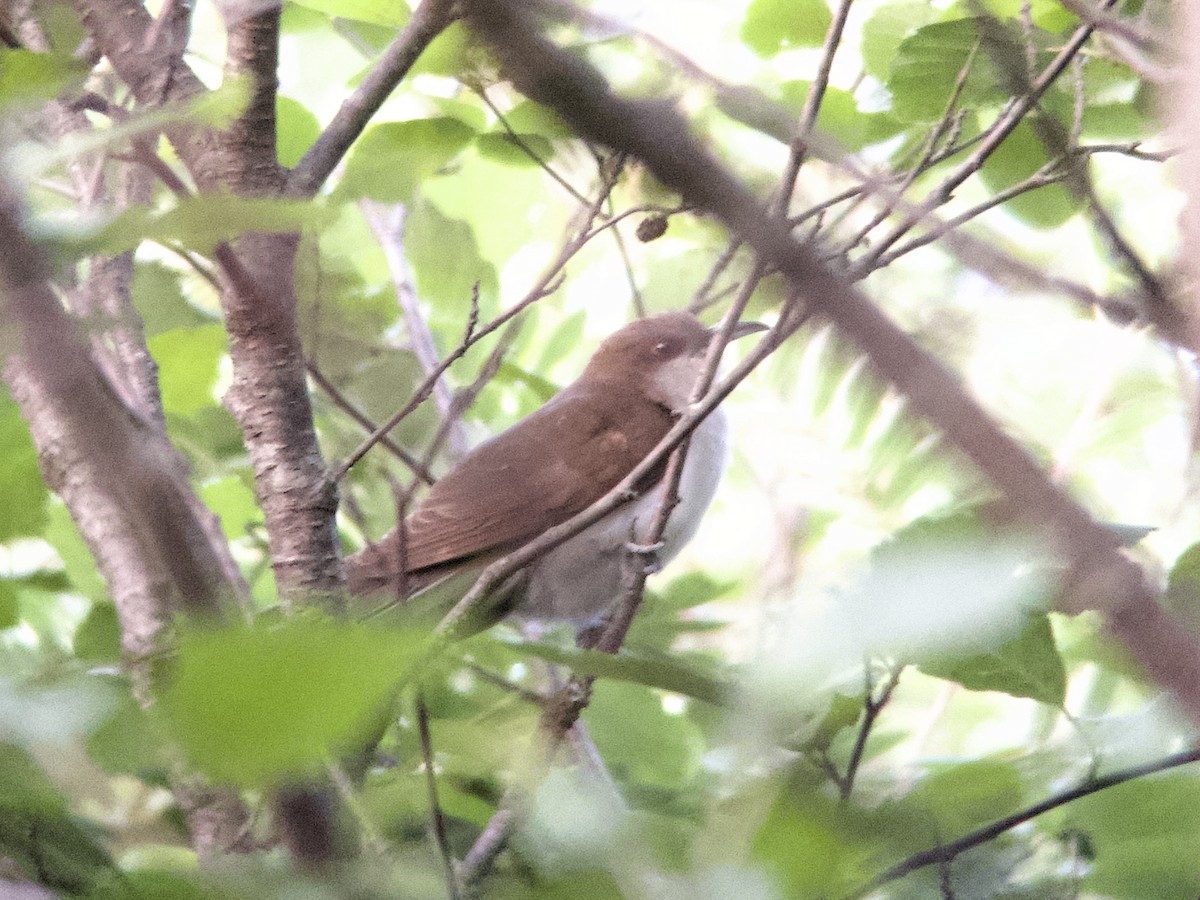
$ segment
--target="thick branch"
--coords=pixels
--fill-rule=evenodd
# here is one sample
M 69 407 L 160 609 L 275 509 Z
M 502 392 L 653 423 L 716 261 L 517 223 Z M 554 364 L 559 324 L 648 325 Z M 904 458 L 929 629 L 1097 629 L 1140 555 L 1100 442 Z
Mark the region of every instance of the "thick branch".
M 284 174 L 276 159 L 276 112 L 278 49 L 281 9 L 280 5 L 271 5 L 263 12 L 242 18 L 229 28 L 224 77 L 244 81 L 250 90 L 246 108 L 228 128 L 218 133 L 216 140 L 221 149 L 217 156 L 221 184 L 239 194 L 272 196 L 281 192 Z
M 118 76 L 129 88 L 140 105 L 149 106 L 188 100 L 204 93 L 204 86 L 178 54 L 183 49 L 175 46 L 168 29 L 159 29 L 142 4 L 133 0 L 76 0 L 75 6 L 81 18 Z M 166 128 L 165 132 L 201 190 L 214 190 L 222 185 L 218 164 L 219 156 L 214 134 L 211 130 L 187 124 L 176 124 Z
M 152 691 L 151 658 L 161 650 L 172 614 L 180 611 L 209 620 L 222 616 L 232 593 L 219 557 L 196 512 L 200 504 L 188 486 L 183 464 L 161 428 L 123 405 L 96 364 L 89 347 L 48 285 L 49 270 L 42 254 L 21 232 L 17 202 L 0 186 L 0 297 L 4 316 L 18 334 L 19 346 L 4 362 L 4 375 L 30 427 L 46 483 L 62 497 L 97 561 L 120 617 L 123 651 L 141 701 L 148 704 Z M 222 851 L 248 849 L 244 825 L 248 815 L 235 794 L 196 783 L 175 783 L 176 795 L 187 815 L 196 849 L 203 857 Z

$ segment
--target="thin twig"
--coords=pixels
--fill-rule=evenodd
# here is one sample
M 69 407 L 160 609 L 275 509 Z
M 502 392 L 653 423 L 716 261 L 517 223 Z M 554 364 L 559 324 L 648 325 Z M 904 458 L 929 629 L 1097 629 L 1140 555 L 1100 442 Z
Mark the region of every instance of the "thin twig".
M 1147 53 L 1160 54 L 1163 50 L 1161 43 L 1154 37 L 1144 34 L 1136 29 L 1125 20 L 1113 14 L 1106 9 L 1098 9 L 1083 0 L 1060 0 L 1063 6 L 1099 31 L 1107 32 L 1117 36 Z
M 314 381 L 329 398 L 334 405 L 345 413 L 366 431 L 372 434 L 376 429 L 376 425 L 324 375 L 314 362 L 310 360 L 306 362 L 306 369 Z M 382 435 L 379 442 L 383 446 L 413 472 L 416 477 L 427 485 L 431 485 L 436 480 L 424 464 L 387 435 Z
M 875 243 L 874 248 L 855 264 L 853 271 L 855 277 L 860 277 L 860 273 L 873 271 L 877 266 L 878 259 L 929 212 L 946 202 L 957 188 L 979 169 L 995 150 L 1012 132 L 1035 106 L 1042 96 L 1063 72 L 1091 35 L 1093 27 L 1087 23 L 1079 27 L 1024 94 L 1013 101 L 987 131 L 986 136 L 963 162 L 930 192 L 929 196 L 903 217 L 888 234 Z M 1105 8 L 1111 8 L 1116 0 L 1105 0 Z
M 1141 141 L 1132 141 L 1127 143 L 1117 144 L 1087 144 L 1074 147 L 1072 152 L 1077 153 L 1089 154 L 1114 153 L 1124 155 L 1134 159 L 1158 162 L 1164 162 L 1178 155 L 1180 150 L 1174 149 L 1169 149 L 1161 151 L 1149 151 L 1141 149 Z
M 951 218 L 944 220 L 935 228 L 896 247 L 880 257 L 876 264 L 877 268 L 884 268 L 906 254 L 940 240 L 952 231 L 987 211 L 997 207 L 1018 196 L 1062 181 L 1067 174 L 1058 163 L 1050 163 L 1029 177 L 1003 190 L 997 192 L 978 204 Z
M 612 227 L 610 230 L 621 261 L 623 270 L 626 276 L 630 292 L 630 296 L 635 316 L 643 319 L 647 314 L 646 306 L 633 269 L 633 264 L 623 236 L 618 228 Z M 611 206 L 611 200 L 609 213 L 612 217 Z
M 540 694 L 510 680 L 477 664 L 471 663 L 467 668 L 482 680 L 516 696 L 526 702 L 539 707 L 545 704 L 546 698 Z
M 434 841 L 443 865 L 449 900 L 460 900 L 461 896 L 454 860 L 448 842 L 444 816 L 438 798 L 437 782 L 432 743 L 430 735 L 427 706 L 422 695 L 418 694 L 416 701 L 416 713 L 418 730 L 430 807 L 431 829 Z
M 790 200 L 807 154 L 806 142 L 814 127 L 827 89 L 834 58 L 842 40 L 844 29 L 852 0 L 840 0 L 826 33 L 817 70 L 807 92 L 800 116 L 797 132 L 793 139 L 788 161 L 776 195 L 776 214 L 785 217 L 789 214 Z
M 844 801 L 848 800 L 853 788 L 865 751 L 867 740 L 880 714 L 889 702 L 902 674 L 903 665 L 895 665 L 876 698 L 869 665 L 863 668 L 866 687 L 864 702 L 864 713 L 844 776 L 837 780 L 840 798 Z
M 709 295 L 717 280 L 721 276 L 731 263 L 743 243 L 735 238 L 730 241 L 714 263 L 702 283 L 696 290 L 686 308 L 693 313 L 699 313 L 713 302 Z
M 433 335 L 421 310 L 404 248 L 404 237 L 407 211 L 403 205 L 387 205 L 364 199 L 359 203 L 359 207 L 386 258 L 398 302 L 407 328 L 410 346 L 427 377 L 437 369 L 439 361 Z M 433 384 L 432 398 L 443 421 L 451 421 L 450 417 L 453 395 L 450 385 L 444 377 L 438 376 Z M 468 441 L 465 429 L 455 420 L 450 426 L 448 441 L 452 455 L 457 459 L 467 452 Z
M 902 196 L 922 173 L 928 170 L 942 140 L 952 128 L 957 107 L 972 69 L 979 45 L 978 40 L 971 48 L 956 77 L 954 87 L 938 122 L 930 133 L 918 162 L 904 175 L 895 192 L 897 197 Z M 842 243 L 842 253 L 848 253 L 860 244 L 870 232 L 892 214 L 896 203 L 885 203 L 879 211 L 849 239 Z
M 590 201 L 577 190 L 561 175 L 535 152 L 528 144 L 511 126 L 505 116 L 489 97 L 485 88 L 480 86 L 477 91 L 478 95 L 493 113 L 514 144 L 532 160 L 556 183 L 578 202 L 585 207 L 590 206 Z
M 1089 778 L 1077 787 L 1063 791 L 950 842 L 914 854 L 890 868 L 866 885 L 847 896 L 846 900 L 866 896 L 885 884 L 895 881 L 924 867 L 951 860 L 968 850 L 991 841 L 1000 835 L 1049 811 L 1086 796 L 1147 776 L 1200 761 L 1200 749 L 1193 748 L 1143 765 L 1131 767 L 1108 775 Z
M 458 870 L 462 883 L 469 887 L 477 883 L 491 868 L 495 860 L 505 847 L 519 820 L 518 802 L 515 789 L 509 791 L 501 801 L 497 810 L 489 820 L 484 830 L 464 858 Z
M 613 229 L 617 224 L 633 215 L 644 213 L 658 214 L 667 217 L 689 211 L 690 207 L 685 204 L 668 207 L 655 204 L 645 204 L 628 208 L 619 213 L 613 214 L 587 232 L 584 240 L 590 240 L 602 232 Z
M 328 762 L 325 767 L 330 781 L 341 800 L 354 817 L 365 845 L 378 857 L 385 858 L 389 852 L 389 842 L 380 830 L 378 824 L 363 802 L 362 795 L 342 764 L 335 762 Z

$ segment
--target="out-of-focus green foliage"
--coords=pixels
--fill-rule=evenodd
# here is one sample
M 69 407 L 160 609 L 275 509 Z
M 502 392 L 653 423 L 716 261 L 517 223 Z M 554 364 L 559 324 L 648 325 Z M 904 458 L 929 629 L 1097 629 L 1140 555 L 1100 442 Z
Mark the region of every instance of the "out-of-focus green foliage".
M 249 232 L 298 233 L 297 316 L 307 358 L 335 390 L 312 385 L 317 430 L 328 462 L 343 460 L 366 435 L 351 408 L 377 424 L 404 406 L 425 377 L 392 279 L 406 278 L 440 355 L 458 347 L 474 312 L 484 324 L 531 292 L 616 164 L 502 80 L 490 53 L 458 22 L 434 41 L 315 200 L 178 195 L 155 182 L 150 203 L 119 212 L 68 195 L 76 164 L 147 141 L 181 174 L 163 127 L 224 125 L 246 105 L 246 85 L 232 79 L 201 101 L 109 117 L 88 109 L 95 131 L 54 140 L 40 114 L 50 98 L 73 102 L 112 79 L 73 52 L 85 32 L 69 5 L 44 4 L 52 51 L 0 50 L 0 111 L 5 169 L 23 174 L 32 233 L 72 282 L 86 277 L 95 254 L 135 251 L 132 296 L 157 367 L 168 429 L 249 584 L 258 620 L 231 630 L 187 631 L 152 666 L 159 704 L 144 710 L 121 666 L 120 619 L 85 541 L 44 482 L 16 403 L 0 397 L 0 877 L 36 880 L 68 897 L 445 897 L 444 871 L 428 846 L 429 798 L 413 702 L 418 690 L 429 713 L 434 769 L 451 852 L 462 859 L 511 790 L 523 821 L 483 892 L 493 898 L 801 899 L 852 896 L 907 856 L 947 842 L 1090 778 L 1163 757 L 1197 738 L 1093 616 L 1056 613 L 1062 561 L 953 454 L 828 326 L 814 320 L 729 398 L 735 461 L 700 536 L 651 587 L 625 648 L 614 657 L 577 649 L 566 628 L 531 638 L 505 623 L 412 670 L 425 638 L 378 622 L 367 626 L 280 615 L 252 470 L 235 421 L 219 401 L 231 378 L 212 261 L 216 246 Z M 1192 468 L 1196 385 L 1193 366 L 1154 334 L 993 270 L 978 274 L 936 240 L 870 275 L 867 292 L 945 363 L 1072 493 L 1105 521 L 1154 528 L 1129 552 L 1170 579 L 1166 602 L 1200 634 L 1200 525 Z M 935 195 L 1013 101 L 1005 68 L 1012 50 L 1035 78 L 1080 23 L 1060 2 L 855 1 L 790 208 L 802 235 L 814 230 L 834 261 L 862 259 L 897 220 L 859 192 L 855 167 L 919 200 Z M 765 199 L 776 187 L 833 15 L 825 0 L 645 3 L 638 22 L 706 70 L 706 78 L 616 25 L 559 25 L 553 34 L 634 95 L 678 98 L 698 135 Z M 685 210 L 636 163 L 626 163 L 595 224 L 630 213 L 580 246 L 546 296 L 517 318 L 506 354 L 461 420 L 470 443 L 500 432 L 575 377 L 600 338 L 636 313 L 687 306 L 730 238 L 712 219 Z M 1200 895 L 1200 783 L 1191 767 L 1102 791 L 1050 811 L 953 859 L 878 886 L 872 897 L 1189 899 Z M 188 769 L 238 787 L 265 814 L 274 784 L 341 765 L 385 713 L 391 724 L 351 806 L 369 846 L 333 880 L 309 880 L 262 856 L 221 870 L 199 870 L 168 784 Z M 1032 114 L 1068 133 L 1090 165 L 1098 197 L 1155 270 L 1171 260 L 1178 199 L 1155 164 L 1116 142 L 1155 140 L 1154 92 L 1115 42 L 1101 36 L 1050 87 Z M 1028 118 L 937 209 L 944 220 L 976 211 L 963 230 L 1029 267 L 1119 300 L 1134 281 L 1091 226 L 1085 199 L 1059 181 L 989 204 L 1036 173 L 1062 176 L 1061 153 Z M 289 0 L 283 8 L 277 147 L 281 164 L 294 167 L 410 14 L 392 0 Z M 341 540 L 352 551 L 394 524 L 398 502 L 384 473 L 407 485 L 411 470 L 378 446 L 341 482 Z M 536 701 L 571 674 L 598 678 L 583 718 L 597 757 L 569 740 L 546 775 Z M 225 37 L 211 7 L 198 4 L 187 62 L 215 85 Z M 418 459 L 443 418 L 430 400 L 389 435 Z M 503 329 L 467 351 L 446 376 L 460 390 L 483 371 Z M 710 322 L 753 264 L 738 253 L 708 291 Z M 404 207 L 393 241 L 406 271 L 396 272 L 370 222 Z M 772 321 L 786 291 L 769 277 L 750 300 L 749 314 Z M 1119 4 L 1112 13 L 1151 28 L 1157 4 Z M 666 233 L 643 243 L 635 229 L 648 216 L 666 216 Z M 982 14 L 997 16 L 1004 42 L 990 46 Z M 454 462 L 443 446 L 428 462 L 435 475 Z M 81 323 L 100 337 L 112 323 L 99 314 Z

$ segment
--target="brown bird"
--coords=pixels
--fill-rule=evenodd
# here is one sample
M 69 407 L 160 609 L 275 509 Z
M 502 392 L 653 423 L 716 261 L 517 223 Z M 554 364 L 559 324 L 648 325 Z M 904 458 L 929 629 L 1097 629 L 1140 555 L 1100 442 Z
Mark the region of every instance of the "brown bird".
M 444 577 L 480 566 L 518 548 L 588 507 L 615 487 L 659 443 L 688 405 L 713 333 L 689 313 L 673 312 L 632 322 L 603 341 L 579 378 L 537 411 L 472 451 L 432 488 L 402 528 L 346 561 L 352 594 L 412 593 Z M 581 626 L 600 618 L 620 595 L 623 558 L 631 534 L 643 534 L 662 498 L 665 462 L 638 486 L 640 496 L 532 563 L 514 609 L 522 618 L 570 620 Z M 679 489 L 680 503 L 672 512 L 656 559 L 664 565 L 693 537 L 713 497 L 728 458 L 726 420 L 718 407 L 692 434 Z M 763 329 L 758 323 L 738 323 L 734 337 Z

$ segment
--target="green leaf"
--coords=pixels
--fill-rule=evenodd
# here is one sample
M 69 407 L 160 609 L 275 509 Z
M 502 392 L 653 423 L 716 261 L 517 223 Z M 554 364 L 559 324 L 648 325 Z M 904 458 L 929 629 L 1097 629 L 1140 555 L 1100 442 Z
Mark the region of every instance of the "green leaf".
M 75 591 L 93 600 L 109 600 L 104 582 L 97 569 L 91 553 L 62 502 L 53 502 L 47 505 L 48 524 L 42 536 L 55 550 L 63 562 L 67 577 Z
M 189 870 L 196 868 L 194 852 L 181 847 L 160 845 L 150 848 L 139 846 L 135 852 L 127 852 L 122 855 L 122 871 L 107 874 L 88 894 L 88 900 L 141 900 L 145 898 L 169 898 L 173 900 L 233 900 L 233 893 L 220 887 L 198 884 L 184 872 L 164 871 L 168 866 Z M 131 858 L 148 868 L 136 871 L 125 871 Z
M 81 82 L 92 66 L 85 60 L 75 58 L 71 53 L 38 52 L 22 49 L 0 49 L 0 108 L 16 103 L 33 104 L 54 99 L 61 95 L 74 83 Z
M 135 306 L 142 319 L 145 336 L 149 338 L 177 328 L 187 329 L 214 323 L 217 317 L 203 312 L 186 299 L 181 288 L 179 272 L 157 263 L 140 261 L 134 270 L 132 293 Z
M 931 122 L 941 119 L 963 69 L 971 60 L 958 108 L 976 108 L 1002 103 L 1007 98 L 998 86 L 1002 81 L 980 43 L 980 35 L 975 19 L 965 18 L 925 25 L 902 41 L 892 62 L 887 84 L 892 94 L 892 110 L 899 119 L 908 122 Z
M 545 642 L 538 642 L 515 639 L 510 642 L 501 637 L 496 638 L 519 653 L 570 667 L 576 674 L 626 682 L 673 692 L 716 705 L 726 705 L 733 694 L 733 685 L 709 676 L 683 664 L 676 657 L 649 655 L 625 648 L 615 655 L 598 651 L 566 647 Z
M 832 137 L 847 150 L 856 151 L 871 143 L 882 141 L 902 130 L 903 124 L 889 113 L 861 113 L 851 92 L 831 87 L 826 89 L 823 95 L 816 124 L 820 131 Z M 780 86 L 783 101 L 798 114 L 802 108 L 810 88 L 811 81 L 790 81 Z
M 49 814 L 66 812 L 66 803 L 51 781 L 26 750 L 9 743 L 0 742 L 0 795 L 3 799 L 3 806 L 12 809 Z
M 172 762 L 168 743 L 160 722 L 140 707 L 126 690 L 109 717 L 88 737 L 86 745 L 89 758 L 110 775 L 134 775 L 151 782 L 164 780 Z
M 862 30 L 861 50 L 865 72 L 882 81 L 886 81 L 894 59 L 903 40 L 919 28 L 929 23 L 936 15 L 936 9 L 927 2 L 896 2 L 879 6 L 864 24 Z
M 16 537 L 37 535 L 47 522 L 46 505 L 48 490 L 42 478 L 31 436 L 18 407 L 8 396 L 6 391 L 0 389 L 0 459 L 4 460 L 0 468 L 0 544 Z
M 538 135 L 550 139 L 562 139 L 574 137 L 574 130 L 550 108 L 531 100 L 523 100 L 503 115 L 510 128 L 517 133 Z
M 1059 0 L 984 0 L 984 6 L 998 17 L 1016 21 L 1023 13 L 1023 6 L 1028 5 L 1030 17 L 1034 26 L 1043 30 L 1056 33 L 1079 24 L 1079 19 Z
M 219 363 L 226 350 L 227 339 L 224 329 L 218 325 L 208 325 L 190 329 L 178 329 L 161 334 L 148 341 L 149 348 L 159 367 L 159 376 L 164 408 L 169 413 L 187 417 L 215 403 L 213 391 L 219 372 Z
M 430 305 L 435 314 L 435 326 L 445 323 L 458 340 L 470 307 L 474 284 L 479 283 L 481 310 L 486 317 L 494 309 L 499 290 L 498 279 L 494 267 L 481 258 L 472 229 L 466 223 L 446 217 L 430 202 L 418 202 L 410 209 L 406 232 L 405 246 L 414 271 L 419 295 Z
M 566 208 L 549 201 L 540 216 L 511 217 L 512 197 L 547 198 L 558 195 L 559 187 L 550 188 L 548 178 L 542 170 L 533 168 L 515 168 L 481 156 L 472 143 L 456 160 L 454 177 L 430 180 L 423 184 L 421 201 L 427 201 L 435 207 L 442 220 L 452 222 L 468 236 L 473 254 L 496 270 L 502 270 L 517 253 L 529 253 L 530 246 L 567 227 Z M 439 252 L 458 251 L 449 240 L 437 240 Z M 463 320 L 460 313 L 453 330 L 461 334 Z M 414 216 L 423 215 L 420 202 L 413 205 Z M 479 277 L 478 273 L 464 272 L 457 275 L 456 280 L 472 275 Z M 498 183 L 505 185 L 503 192 L 494 190 Z M 483 277 L 486 290 L 490 274 Z M 416 224 L 410 220 L 410 233 Z
M 1154 127 L 1143 110 L 1133 103 L 1117 103 L 1113 104 L 1089 104 L 1085 106 L 1082 121 L 1082 135 L 1087 139 L 1099 141 L 1130 141 L 1143 138 Z
M 609 769 L 620 781 L 671 788 L 683 788 L 698 774 L 704 742 L 694 724 L 684 715 L 672 715 L 664 711 L 660 697 L 656 693 L 634 685 L 603 681 L 595 685 L 591 701 L 583 714 L 590 733 Z
M 350 155 L 343 178 L 337 189 L 338 193 L 355 197 L 367 197 L 384 202 L 403 203 L 410 201 L 421 182 L 441 169 L 455 157 L 475 135 L 475 131 L 458 118 L 442 117 L 378 124 L 370 127 L 355 145 Z
M 288 0 L 297 5 L 336 17 L 366 22 L 378 25 L 398 28 L 404 25 L 410 16 L 406 6 L 398 0 Z
M 48 887 L 74 895 L 87 891 L 99 874 L 113 867 L 110 857 L 89 833 L 69 818 L 66 803 L 47 776 L 27 752 L 10 744 L 0 743 L 0 854 L 9 866 L 15 865 L 28 877 Z
M 295 166 L 320 135 L 321 129 L 317 117 L 299 101 L 280 95 L 276 99 L 277 130 L 276 139 L 278 160 L 281 165 L 291 168 Z
M 318 202 L 271 199 L 245 198 L 222 192 L 196 195 L 185 199 L 157 219 L 149 238 L 165 242 L 175 241 L 203 253 L 211 253 L 218 243 L 234 239 L 246 233 L 290 233 L 323 227 L 333 212 Z
M 1020 808 L 1024 800 L 1024 786 L 1015 764 L 986 760 L 934 765 L 930 775 L 922 780 L 906 797 L 906 802 L 932 816 L 938 826 L 931 833 L 953 838 Z
M 1170 571 L 1163 602 L 1177 615 L 1195 628 L 1200 628 L 1200 542 L 1190 546 L 1177 558 Z
M 98 229 L 61 235 L 61 242 L 77 252 L 113 254 L 135 249 L 142 241 L 155 241 L 166 244 L 179 244 L 203 254 L 211 254 L 219 243 L 233 240 L 246 233 L 290 233 L 321 227 L 330 220 L 332 213 L 325 205 L 314 201 L 244 198 L 225 192 L 189 195 L 164 212 L 156 213 L 144 207 L 132 207 Z
M 243 537 L 251 526 L 263 521 L 263 515 L 253 491 L 242 478 L 236 475 L 232 475 L 206 484 L 199 491 L 204 502 L 220 519 L 223 531 L 227 538 L 232 540 Z
M 985 161 L 979 173 L 980 178 L 990 192 L 995 193 L 1008 188 L 1033 175 L 1049 162 L 1046 149 L 1031 124 L 1023 120 Z M 1020 195 L 1007 201 L 1003 207 L 1033 227 L 1048 229 L 1061 225 L 1082 208 L 1082 201 L 1075 197 L 1063 184 L 1052 184 Z
M 1148 778 L 1140 778 L 1079 799 L 1064 809 L 1062 818 L 1073 828 L 1087 835 L 1094 852 L 1081 886 L 1090 892 L 1130 900 L 1170 900 L 1200 895 L 1200 877 L 1192 861 L 1195 847 L 1200 844 L 1200 820 L 1195 813 L 1200 806 L 1200 781 L 1190 772 L 1181 771 Z
M 89 661 L 119 661 L 121 651 L 121 631 L 115 605 L 110 602 L 96 602 L 75 631 L 73 642 L 73 649 L 78 658 Z
M 287 776 L 310 773 L 340 751 L 350 748 L 372 721 L 415 658 L 423 642 L 402 632 L 295 618 L 273 628 L 262 626 L 198 633 L 187 636 L 180 643 L 174 678 L 162 703 L 174 731 L 192 762 L 214 779 L 252 786 L 263 785 Z
M 753 838 L 752 857 L 769 871 L 781 885 L 784 897 L 812 899 L 844 895 L 850 886 L 865 880 L 874 855 L 856 831 L 856 814 L 852 808 L 838 806 L 835 801 L 814 791 L 807 784 L 795 787 L 785 786 L 767 813 Z
M 535 134 L 519 134 L 515 137 L 506 132 L 480 134 L 476 139 L 476 145 L 481 157 L 494 160 L 511 166 L 532 167 L 539 167 L 549 161 L 553 155 L 554 148 L 549 139 Z
M 831 23 L 831 13 L 824 0 L 753 0 L 748 9 L 741 28 L 741 38 L 759 57 L 770 57 L 782 50 L 794 47 L 820 46 Z
M 661 589 L 655 591 L 653 599 L 654 610 L 667 610 L 672 614 L 716 600 L 727 595 L 741 584 L 737 580 L 719 580 L 702 571 L 692 571 L 674 578 Z
M 581 310 L 555 322 L 547 322 L 547 317 L 540 317 L 537 321 L 537 330 L 526 328 L 518 345 L 518 350 L 522 350 L 526 341 L 536 341 L 535 347 L 540 345 L 541 351 L 540 356 L 528 367 L 530 371 L 521 373 L 527 384 L 535 384 L 538 376 L 531 373 L 538 373 L 544 378 L 550 375 L 555 365 L 568 359 L 572 353 L 583 344 L 586 320 L 587 316 L 585 310 Z M 545 329 L 548 324 L 553 329 L 546 333 Z
M 830 698 L 829 709 L 818 723 L 805 736 L 803 743 L 794 749 L 801 751 L 823 751 L 828 749 L 836 737 L 843 731 L 854 726 L 862 716 L 864 709 L 864 697 L 860 695 L 851 695 L 834 692 Z
M 16 626 L 20 621 L 20 605 L 18 600 L 17 589 L 11 579 L 0 579 L 0 631 Z
M 412 70 L 412 74 L 431 74 L 459 78 L 471 71 L 470 49 L 472 37 L 466 26 L 460 21 L 456 21 L 437 35 L 418 59 Z
M 1028 698 L 1060 708 L 1065 700 L 1066 676 L 1064 664 L 1056 647 L 1048 616 L 1041 612 L 1033 616 L 1024 630 L 1015 637 L 999 645 L 994 651 L 957 659 L 928 660 L 920 662 L 920 668 L 927 674 L 959 683 L 971 691 L 999 691 L 1017 697 Z

